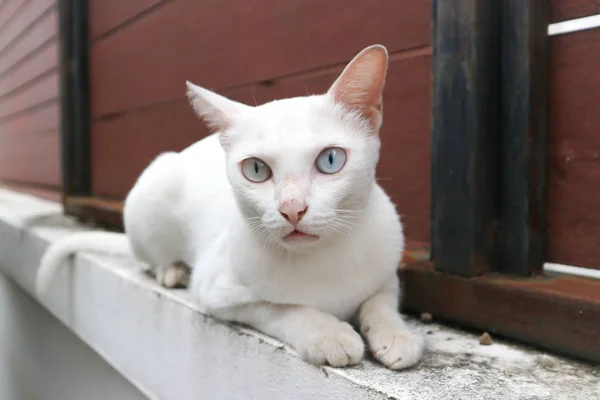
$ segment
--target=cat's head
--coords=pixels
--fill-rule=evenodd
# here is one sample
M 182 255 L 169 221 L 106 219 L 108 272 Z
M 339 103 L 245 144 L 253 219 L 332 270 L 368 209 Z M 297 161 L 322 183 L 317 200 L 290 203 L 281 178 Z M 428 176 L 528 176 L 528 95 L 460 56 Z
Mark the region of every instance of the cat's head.
M 188 94 L 196 112 L 219 136 L 227 157 L 227 173 L 242 212 L 256 235 L 271 243 L 291 249 L 304 249 L 339 238 L 358 226 L 375 181 L 375 170 L 379 155 L 379 131 L 382 121 L 382 94 L 388 62 L 387 50 L 382 46 L 376 45 L 364 49 L 351 61 L 326 94 L 280 100 L 253 107 L 236 102 L 188 82 Z

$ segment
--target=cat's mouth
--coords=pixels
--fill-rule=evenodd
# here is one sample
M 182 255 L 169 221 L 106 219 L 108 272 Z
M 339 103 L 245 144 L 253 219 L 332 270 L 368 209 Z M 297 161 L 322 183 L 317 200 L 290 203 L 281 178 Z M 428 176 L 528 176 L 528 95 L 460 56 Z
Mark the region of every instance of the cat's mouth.
M 296 229 L 285 236 L 284 236 L 283 240 L 288 242 L 293 241 L 314 241 L 319 239 L 319 237 L 315 235 L 311 234 Z

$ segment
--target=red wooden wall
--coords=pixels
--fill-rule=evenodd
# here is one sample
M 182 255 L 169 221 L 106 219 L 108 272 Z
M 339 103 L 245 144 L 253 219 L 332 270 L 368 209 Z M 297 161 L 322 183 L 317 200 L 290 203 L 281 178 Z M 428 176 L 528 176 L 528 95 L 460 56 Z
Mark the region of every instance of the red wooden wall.
M 384 103 L 383 153 L 378 176 L 397 204 L 411 238 L 426 241 L 429 237 L 429 207 L 430 153 L 429 130 L 430 94 L 430 1 L 398 0 L 381 0 L 374 2 L 335 0 L 282 1 L 278 0 L 174 0 L 170 1 L 130 0 L 90 0 L 90 32 L 92 39 L 90 51 L 93 187 L 94 195 L 122 199 L 146 164 L 161 151 L 182 149 L 205 135 L 207 131 L 194 115 L 185 98 L 185 80 L 190 80 L 238 100 L 253 104 L 284 97 L 324 92 L 349 60 L 365 46 L 376 43 L 385 44 L 392 54 Z
M 0 181 L 50 188 L 57 188 L 60 184 L 60 165 L 59 136 L 57 19 L 55 0 L 6 0 L 0 3 Z
M 600 28 L 550 37 L 551 56 L 549 114 L 548 218 L 548 258 L 556 262 L 600 269 Z M 553 0 L 553 22 L 561 21 L 600 13 L 600 0 Z

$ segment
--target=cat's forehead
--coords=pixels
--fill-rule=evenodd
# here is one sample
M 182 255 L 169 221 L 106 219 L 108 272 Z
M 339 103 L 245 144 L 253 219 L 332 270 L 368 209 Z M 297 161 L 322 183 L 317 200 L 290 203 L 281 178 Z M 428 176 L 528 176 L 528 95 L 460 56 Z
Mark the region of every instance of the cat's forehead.
M 237 127 L 246 141 L 260 142 L 262 146 L 278 148 L 287 147 L 302 148 L 319 146 L 326 143 L 345 141 L 348 137 L 348 128 L 336 110 L 321 96 L 312 96 L 310 97 L 294 98 L 271 102 L 254 108 L 238 121 Z

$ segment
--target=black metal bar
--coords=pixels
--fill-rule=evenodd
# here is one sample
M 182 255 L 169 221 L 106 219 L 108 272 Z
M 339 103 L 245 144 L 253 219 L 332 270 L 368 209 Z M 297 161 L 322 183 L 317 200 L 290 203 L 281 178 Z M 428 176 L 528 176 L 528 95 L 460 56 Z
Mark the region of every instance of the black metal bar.
M 87 0 L 59 0 L 60 81 L 61 133 L 62 181 L 63 194 L 65 198 L 74 195 L 82 196 L 91 194 L 90 177 L 89 105 L 88 70 L 88 29 Z
M 501 239 L 501 272 L 525 276 L 542 271 L 545 254 L 546 208 L 547 115 L 548 55 L 547 36 L 550 8 L 546 0 L 502 0 L 502 13 L 501 126 L 502 202 L 501 209 L 503 225 Z
M 433 45 L 432 78 L 432 255 L 437 269 L 453 274 L 472 276 L 496 269 L 497 259 L 496 233 L 499 210 L 499 164 L 498 111 L 500 11 L 501 2 L 485 0 L 434 0 L 432 6 Z

